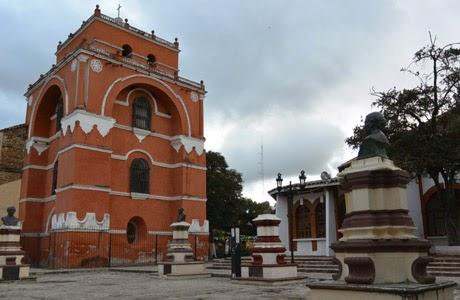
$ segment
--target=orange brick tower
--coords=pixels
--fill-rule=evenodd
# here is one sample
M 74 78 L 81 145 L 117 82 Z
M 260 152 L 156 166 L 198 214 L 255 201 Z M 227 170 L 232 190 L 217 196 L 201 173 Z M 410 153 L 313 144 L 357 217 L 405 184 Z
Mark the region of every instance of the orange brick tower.
M 208 228 L 206 218 L 206 161 L 204 149 L 203 116 L 204 85 L 179 77 L 178 55 L 180 51 L 178 41 L 170 42 L 130 26 L 127 19 L 107 17 L 97 6 L 94 13 L 78 30 L 57 46 L 55 65 L 30 86 L 26 94 L 28 101 L 26 123 L 28 127 L 27 154 L 24 163 L 20 204 L 20 218 L 23 222 L 22 244 L 32 264 L 59 267 L 73 267 L 98 264 L 105 265 L 111 261 L 130 261 L 125 253 L 130 253 L 132 263 L 140 256 L 154 256 L 158 260 L 166 250 L 167 236 L 171 235 L 169 225 L 174 221 L 178 208 L 183 207 L 191 224 L 190 237 L 199 258 L 207 255 Z

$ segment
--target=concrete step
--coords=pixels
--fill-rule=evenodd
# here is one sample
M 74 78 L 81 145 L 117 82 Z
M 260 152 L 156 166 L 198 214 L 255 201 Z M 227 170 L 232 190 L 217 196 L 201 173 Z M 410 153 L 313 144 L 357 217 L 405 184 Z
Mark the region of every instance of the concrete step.
M 308 266 L 298 266 L 299 269 L 321 269 L 334 270 L 338 270 L 338 266 L 334 265 L 312 265 Z
M 433 272 L 429 271 L 428 274 L 438 277 L 460 277 L 460 272 Z
M 454 267 L 450 266 L 437 267 L 433 266 L 427 266 L 427 271 L 441 271 L 456 272 L 460 272 L 460 268 L 459 268 L 455 266 Z
M 338 269 L 333 269 L 315 268 L 298 268 L 298 272 L 307 273 L 327 273 L 334 274 L 338 272 Z

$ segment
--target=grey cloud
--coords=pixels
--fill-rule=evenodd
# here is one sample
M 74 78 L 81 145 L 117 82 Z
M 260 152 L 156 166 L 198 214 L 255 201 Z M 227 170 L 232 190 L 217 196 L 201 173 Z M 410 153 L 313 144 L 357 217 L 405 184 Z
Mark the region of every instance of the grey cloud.
M 322 120 L 311 120 L 301 114 L 296 115 L 288 114 L 281 114 L 266 120 L 267 126 L 262 139 L 262 133 L 252 128 L 254 124 L 243 123 L 226 136 L 226 141 L 222 147 L 222 151 L 230 166 L 241 172 L 246 183 L 261 179 L 260 156 L 262 140 L 264 147 L 264 173 L 267 180 L 271 180 L 280 171 L 286 176 L 291 176 L 299 173 L 300 169 L 304 169 L 310 174 L 317 174 L 328 168 L 328 164 L 343 146 L 344 134 L 340 129 Z

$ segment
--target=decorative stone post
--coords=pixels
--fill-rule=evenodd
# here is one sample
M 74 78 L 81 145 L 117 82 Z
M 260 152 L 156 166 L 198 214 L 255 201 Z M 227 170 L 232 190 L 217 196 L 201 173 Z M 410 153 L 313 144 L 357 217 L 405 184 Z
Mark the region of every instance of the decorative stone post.
M 170 224 L 173 232 L 173 238 L 169 243 L 168 248 L 168 252 L 166 256 L 166 260 L 158 264 L 158 269 L 159 275 L 165 278 L 177 278 L 184 277 L 188 278 L 193 277 L 209 277 L 210 275 L 205 269 L 204 262 L 198 261 L 194 261 L 193 251 L 188 240 L 188 232 L 190 225 L 189 223 L 185 222 L 185 217 L 184 210 L 180 207 L 178 216 L 175 223 Z
M 7 209 L 8 215 L 2 218 L 2 225 L 0 225 L 0 280 L 17 280 L 29 278 L 29 265 L 23 263 L 24 251 L 21 249 L 20 242 L 21 224 L 18 219 L 14 216 L 15 210 L 14 206 Z
M 304 278 L 298 277 L 296 264 L 286 263 L 285 258 L 285 254 L 286 250 L 279 238 L 279 225 L 282 220 L 272 214 L 262 214 L 252 221 L 257 227 L 257 238 L 255 242 L 252 257 L 253 261 L 249 264 L 243 264 L 241 271 L 241 278 L 234 279 L 246 281 L 249 280 L 270 282 L 298 280 Z
M 339 274 L 334 278 L 341 281 L 307 284 L 312 290 L 313 299 L 408 299 L 403 297 L 410 296 L 419 299 L 452 299 L 452 283 L 434 284 L 435 278 L 426 273 L 426 266 L 432 259 L 426 255 L 430 246 L 429 242 L 416 236 L 416 229 L 408 213 L 406 185 L 410 180 L 409 174 L 396 166 L 387 158 L 385 147 L 389 143 L 382 131 L 386 123 L 381 113 L 372 113 L 366 117 L 365 128 L 368 134 L 361 146 L 358 158 L 350 163 L 352 164 L 338 175 L 345 193 L 346 215 L 340 231 L 344 236 L 331 246 L 339 263 Z

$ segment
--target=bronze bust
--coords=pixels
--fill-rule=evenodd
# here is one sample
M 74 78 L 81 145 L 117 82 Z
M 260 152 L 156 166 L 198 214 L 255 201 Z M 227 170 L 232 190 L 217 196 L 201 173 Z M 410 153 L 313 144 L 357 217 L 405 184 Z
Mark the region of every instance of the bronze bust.
M 389 144 L 388 139 L 382 131 L 386 126 L 387 122 L 383 115 L 379 112 L 372 112 L 366 116 L 365 121 L 364 128 L 366 136 L 361 145 L 359 151 L 357 159 L 363 159 L 378 156 L 385 158 L 388 158 L 387 154 L 386 149 Z
M 1 218 L 3 225 L 10 226 L 17 226 L 19 221 L 19 219 L 14 216 L 14 215 L 16 211 L 15 207 L 12 206 L 7 208 L 7 215 Z
M 176 220 L 176 222 L 185 222 L 186 216 L 184 213 L 184 209 L 183 208 L 179 208 L 178 210 L 178 214 Z

